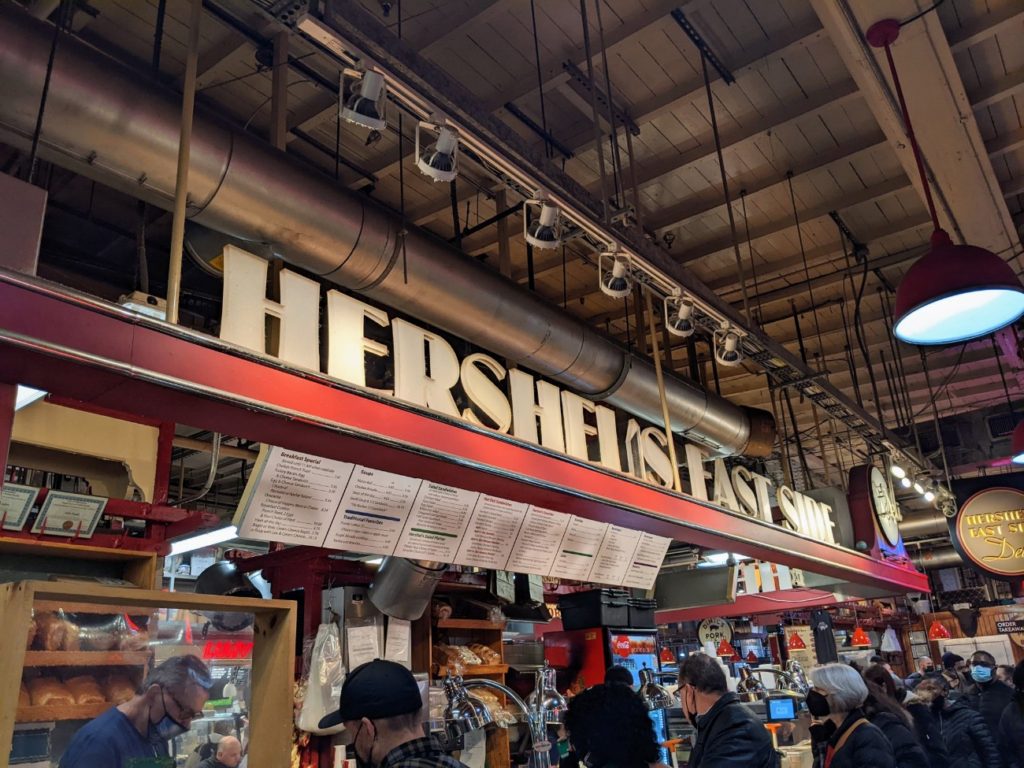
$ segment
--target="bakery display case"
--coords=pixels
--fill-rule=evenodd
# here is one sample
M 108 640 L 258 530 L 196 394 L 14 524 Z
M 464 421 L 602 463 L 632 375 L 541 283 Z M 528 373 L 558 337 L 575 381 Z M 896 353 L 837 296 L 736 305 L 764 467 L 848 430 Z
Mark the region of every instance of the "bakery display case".
M 10 763 L 55 764 L 77 731 L 89 721 L 134 696 L 151 668 L 174 656 L 190 654 L 204 660 L 213 682 L 209 700 L 188 731 L 169 745 L 177 766 L 191 764 L 222 736 L 233 735 L 272 764 L 287 765 L 291 740 L 293 651 L 295 639 L 294 603 L 288 601 L 219 597 L 110 586 L 80 581 L 25 581 L 0 584 L 0 620 L 8 630 L 0 639 L 0 752 Z

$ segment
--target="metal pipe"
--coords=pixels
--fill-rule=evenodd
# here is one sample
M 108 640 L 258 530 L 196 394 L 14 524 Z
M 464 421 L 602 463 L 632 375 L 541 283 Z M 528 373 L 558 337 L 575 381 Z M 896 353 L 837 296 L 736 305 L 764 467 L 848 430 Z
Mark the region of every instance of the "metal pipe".
M 190 205 L 193 221 L 225 234 L 270 246 L 285 261 L 458 337 L 464 338 L 537 374 L 655 424 L 664 425 L 654 365 L 628 354 L 598 331 L 418 228 L 405 225 L 400 217 L 243 132 L 197 112 L 191 146 Z M 39 150 L 54 162 L 165 209 L 172 207 L 180 101 L 138 73 L 133 73 L 71 37 L 54 64 L 46 130 Z M 11 4 L 0 4 L 0 134 L 7 142 L 25 147 L 31 135 L 47 60 L 50 28 Z M 770 454 L 775 428 L 769 413 L 740 407 L 679 378 L 665 377 L 665 387 L 673 431 L 720 454 Z M 408 280 L 400 266 L 403 240 L 407 253 Z
M 211 456 L 208 475 L 203 487 L 196 493 L 190 496 L 184 498 L 180 498 L 175 502 L 175 506 L 181 507 L 199 500 L 206 496 L 212 488 L 216 478 L 220 457 L 220 453 L 222 437 L 221 433 L 214 433 L 212 437 L 211 452 Z
M 180 133 L 177 156 L 177 166 L 168 275 L 166 320 L 170 323 L 178 323 L 183 254 L 184 250 L 184 230 L 187 211 L 190 156 L 198 62 L 199 28 L 202 12 L 202 0 L 191 0 L 188 46 L 184 84 L 181 106 Z
M 899 524 L 900 533 L 905 540 L 910 539 L 942 534 L 949 535 L 949 529 L 946 518 L 941 511 L 932 509 L 925 512 L 906 516 Z
M 645 295 L 649 328 L 651 337 L 651 351 L 655 366 L 655 370 L 661 403 L 664 426 L 670 460 L 673 472 L 673 489 L 682 493 L 682 488 L 675 448 L 675 442 L 672 438 L 671 431 L 671 419 L 665 392 L 664 379 L 663 375 L 661 357 L 655 324 L 655 318 L 650 291 L 645 291 Z M 642 331 L 638 334 L 642 337 Z
M 915 554 L 912 558 L 915 564 L 923 570 L 933 570 L 943 568 L 963 566 L 964 561 L 951 545 L 950 547 L 930 550 L 923 550 Z

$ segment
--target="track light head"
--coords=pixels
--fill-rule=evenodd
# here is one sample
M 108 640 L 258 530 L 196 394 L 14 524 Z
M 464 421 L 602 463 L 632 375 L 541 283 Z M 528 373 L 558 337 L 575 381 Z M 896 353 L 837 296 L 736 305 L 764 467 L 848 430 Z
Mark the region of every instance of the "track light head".
M 900 481 L 901 487 L 905 489 L 912 487 L 913 481 L 908 477 L 904 476 Z
M 631 263 L 629 255 L 618 251 L 614 245 L 610 245 L 608 250 L 601 253 L 599 257 L 599 285 L 601 292 L 612 298 L 624 298 L 632 292 L 633 286 L 633 277 L 630 269 Z
M 906 471 L 900 466 L 896 464 L 893 464 L 890 469 L 891 474 L 897 479 L 901 479 L 907 476 Z
M 346 120 L 372 130 L 380 131 L 385 129 L 386 125 L 385 105 L 386 101 L 386 87 L 383 76 L 379 73 L 372 70 L 366 70 L 361 80 L 355 85 L 351 94 L 341 110 L 341 117 Z
M 692 300 L 679 297 L 669 297 L 665 301 L 665 317 L 666 327 L 670 334 L 685 338 L 692 336 L 696 329 L 693 318 L 694 310 L 694 304 Z
M 438 129 L 436 141 L 421 150 L 421 133 L 424 129 L 428 129 L 431 125 L 421 122 L 417 125 L 416 134 L 416 165 L 422 173 L 431 178 L 436 182 L 450 182 L 456 179 L 458 172 L 458 137 L 455 130 L 446 125 L 441 125 Z
M 537 199 L 528 202 L 524 211 L 524 238 L 532 246 L 543 249 L 555 249 L 561 244 L 561 217 L 559 209 L 547 200 L 546 196 L 539 194 Z M 529 215 L 530 203 L 541 206 L 539 216 L 531 222 Z
M 743 354 L 740 348 L 740 335 L 725 321 L 720 329 L 714 333 L 715 358 L 720 365 L 728 367 L 739 366 L 743 360 Z

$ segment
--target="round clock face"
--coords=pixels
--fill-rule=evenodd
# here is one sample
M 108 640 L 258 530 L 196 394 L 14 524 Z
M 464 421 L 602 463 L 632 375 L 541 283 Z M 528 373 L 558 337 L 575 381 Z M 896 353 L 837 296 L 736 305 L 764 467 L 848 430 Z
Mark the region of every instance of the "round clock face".
M 871 498 L 875 516 L 879 527 L 887 543 L 891 546 L 896 546 L 899 541 L 899 530 L 898 525 L 900 517 L 897 505 L 884 474 L 875 466 L 871 471 L 870 482 Z

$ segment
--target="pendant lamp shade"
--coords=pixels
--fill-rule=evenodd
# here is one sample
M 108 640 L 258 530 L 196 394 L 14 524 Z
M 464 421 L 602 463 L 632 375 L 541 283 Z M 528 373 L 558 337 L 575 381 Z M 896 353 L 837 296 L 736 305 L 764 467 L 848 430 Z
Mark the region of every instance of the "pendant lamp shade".
M 945 625 L 936 620 L 933 620 L 928 631 L 928 640 L 933 641 L 942 640 L 951 638 L 951 634 Z
M 747 662 L 751 664 L 756 664 L 758 661 L 758 657 L 756 653 L 752 650 L 748 652 L 746 658 Z
M 721 658 L 731 658 L 736 655 L 735 649 L 724 637 L 718 646 L 716 653 Z
M 788 639 L 787 644 L 787 650 L 806 650 L 807 647 L 805 642 L 801 636 L 797 632 L 793 632 Z
M 1011 459 L 1014 464 L 1024 464 L 1024 420 L 1018 423 L 1013 432 L 1011 439 Z
M 871 641 L 866 632 L 861 627 L 857 626 L 854 631 L 850 641 L 851 646 L 862 647 L 871 646 Z
M 945 231 L 938 229 L 932 234 L 930 250 L 909 269 L 899 284 L 896 295 L 894 334 L 903 342 L 918 345 L 936 345 L 957 343 L 987 335 L 1014 322 L 1024 314 L 1024 288 L 1010 266 L 993 252 L 972 245 L 954 245 Z

